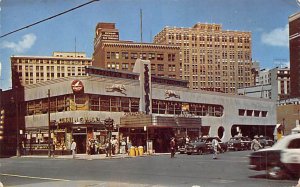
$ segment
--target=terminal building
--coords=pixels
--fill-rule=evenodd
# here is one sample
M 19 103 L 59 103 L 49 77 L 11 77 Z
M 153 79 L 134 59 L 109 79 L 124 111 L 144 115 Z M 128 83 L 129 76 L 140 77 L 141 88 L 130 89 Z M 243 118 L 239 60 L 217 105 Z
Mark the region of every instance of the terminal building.
M 86 76 L 73 76 L 56 79 L 31 85 L 24 85 L 24 100 L 22 104 L 24 111 L 23 139 L 26 149 L 30 149 L 31 153 L 47 151 L 47 144 L 49 137 L 55 142 L 56 150 L 61 150 L 62 155 L 68 149 L 73 138 L 78 144 L 78 153 L 87 153 L 86 147 L 88 139 L 97 139 L 104 144 L 110 133 L 105 126 L 104 120 L 108 118 L 113 119 L 114 129 L 111 135 L 120 140 L 131 141 L 133 146 L 145 146 L 149 141 L 156 152 L 168 152 L 170 138 L 174 136 L 178 138 L 188 136 L 192 139 L 196 139 L 202 136 L 217 136 L 226 142 L 230 137 L 240 134 L 244 136 L 265 135 L 272 137 L 276 122 L 276 103 L 270 100 L 259 98 L 255 98 L 201 90 L 189 90 L 187 81 L 155 76 L 151 76 L 151 66 L 149 60 L 138 60 L 132 72 L 109 70 L 97 67 L 86 67 Z M 48 116 L 48 108 L 50 108 L 50 116 Z M 51 135 L 47 133 L 50 127 Z

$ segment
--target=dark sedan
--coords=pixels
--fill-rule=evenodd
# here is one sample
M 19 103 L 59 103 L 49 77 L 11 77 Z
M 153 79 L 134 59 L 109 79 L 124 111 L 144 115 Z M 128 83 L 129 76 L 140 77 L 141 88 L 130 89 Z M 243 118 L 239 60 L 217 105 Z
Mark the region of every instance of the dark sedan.
M 251 139 L 247 137 L 232 137 L 227 143 L 228 150 L 233 150 L 237 151 L 242 150 L 250 150 L 251 146 Z
M 194 142 L 188 143 L 186 146 L 186 152 L 189 156 L 190 155 L 194 153 L 200 154 L 207 153 L 212 153 L 213 151 L 213 149 L 211 143 L 213 139 L 217 139 L 220 145 L 221 149 L 218 151 L 223 152 L 225 152 L 227 149 L 227 145 L 221 141 L 218 137 L 203 137 L 198 140 Z
M 266 149 L 262 149 L 252 153 L 249 158 L 250 160 L 250 169 L 259 171 L 262 170 L 266 170 L 267 174 L 270 178 L 276 179 L 280 179 L 289 176 L 293 176 L 300 177 L 300 134 L 292 134 L 294 135 L 289 135 L 281 139 L 275 144 L 271 147 Z

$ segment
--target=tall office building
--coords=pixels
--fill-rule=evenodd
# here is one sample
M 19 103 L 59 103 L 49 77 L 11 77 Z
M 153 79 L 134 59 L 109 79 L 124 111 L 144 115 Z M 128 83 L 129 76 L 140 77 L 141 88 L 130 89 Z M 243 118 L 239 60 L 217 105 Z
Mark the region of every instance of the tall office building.
M 146 43 L 142 43 L 130 41 L 123 41 L 119 40 L 119 31 L 115 27 L 115 23 L 98 23 L 95 32 L 94 47 L 93 62 L 93 66 L 110 69 L 125 71 L 132 71 L 135 63 L 137 59 L 150 60 L 151 66 L 151 71 L 152 75 L 171 78 L 175 78 L 179 79 L 180 70 L 179 65 L 180 60 L 179 58 L 180 48 L 178 45 L 160 44 Z
M 220 24 L 207 24 L 197 23 L 191 28 L 186 28 L 166 27 L 154 37 L 154 43 L 159 44 L 170 44 L 179 45 L 181 49 L 180 66 L 181 71 L 180 74 L 181 78 L 190 82 L 189 88 L 193 89 L 200 89 L 230 93 L 237 93 L 237 88 L 247 87 L 253 85 L 254 81 L 251 72 L 252 67 L 251 50 L 251 32 L 231 31 L 223 31 Z
M 63 77 L 74 76 L 78 76 L 85 75 L 85 66 L 92 66 L 92 58 L 87 58 L 85 53 L 81 52 L 53 52 L 53 56 L 11 56 L 12 81 L 12 86 L 20 85 L 24 86 L 57 78 Z
M 290 57 L 290 69 L 291 93 L 291 97 L 300 97 L 300 52 L 299 54 L 300 48 L 300 12 L 299 12 L 295 14 L 294 14 L 289 17 L 289 37 Z

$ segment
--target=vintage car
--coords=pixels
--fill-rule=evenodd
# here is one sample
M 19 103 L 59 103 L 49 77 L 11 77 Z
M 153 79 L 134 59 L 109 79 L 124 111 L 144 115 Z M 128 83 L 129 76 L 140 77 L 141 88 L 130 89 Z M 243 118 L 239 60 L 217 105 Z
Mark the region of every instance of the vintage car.
M 276 179 L 280 179 L 284 178 L 288 176 L 293 176 L 300 177 L 300 134 L 294 134 L 292 135 L 288 135 L 281 139 L 277 142 L 270 148 L 262 149 L 252 153 L 249 157 L 250 162 L 249 169 L 260 171 L 261 170 L 266 170 L 267 174 L 271 178 Z
M 263 148 L 272 146 L 274 143 L 274 142 L 270 137 L 266 136 L 260 136 L 258 139 L 259 142 Z
M 182 154 L 186 153 L 186 141 L 184 137 L 181 137 L 176 139 L 177 151 L 181 152 L 179 153 Z
M 208 153 L 212 153 L 213 151 L 213 149 L 211 143 L 213 139 L 217 139 L 220 145 L 221 149 L 218 151 L 223 152 L 225 152 L 227 149 L 227 145 L 221 141 L 218 137 L 203 137 L 198 140 L 194 142 L 188 143 L 186 146 L 186 152 L 189 156 L 190 155 L 194 153 L 199 154 Z
M 251 142 L 252 140 L 250 138 L 246 137 L 238 136 L 240 137 L 234 137 L 230 138 L 230 139 L 227 143 L 227 149 L 229 150 L 233 150 L 237 151 L 242 150 L 250 150 L 251 148 Z

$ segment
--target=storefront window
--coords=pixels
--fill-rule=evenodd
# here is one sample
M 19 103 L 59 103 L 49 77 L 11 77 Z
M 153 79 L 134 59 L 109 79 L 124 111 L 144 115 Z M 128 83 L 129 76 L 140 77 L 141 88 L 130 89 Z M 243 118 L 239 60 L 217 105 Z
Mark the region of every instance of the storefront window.
M 129 98 L 123 98 L 125 97 L 121 98 L 121 111 L 125 112 L 129 112 L 130 110 L 129 101 L 130 103 Z
M 101 96 L 100 99 L 100 111 L 110 111 L 110 98 L 107 96 Z
M 159 104 L 158 108 L 159 110 L 159 114 L 165 114 L 166 108 L 166 103 L 164 101 L 160 101 Z
M 167 105 L 167 114 L 174 114 L 175 113 L 175 109 L 174 104 L 173 102 L 168 102 Z
M 131 98 L 131 112 L 138 112 L 139 110 L 139 99 L 133 98 Z
M 118 97 L 112 97 L 110 98 L 111 102 L 111 111 L 114 112 L 119 112 L 120 110 L 120 101 Z
M 60 112 L 65 110 L 65 102 L 64 97 L 58 97 L 57 100 L 57 111 Z
M 99 111 L 99 97 L 95 96 L 91 96 L 90 101 L 90 109 L 93 111 Z
M 152 100 L 152 113 L 156 113 L 157 115 L 158 111 L 158 101 L 156 100 Z

